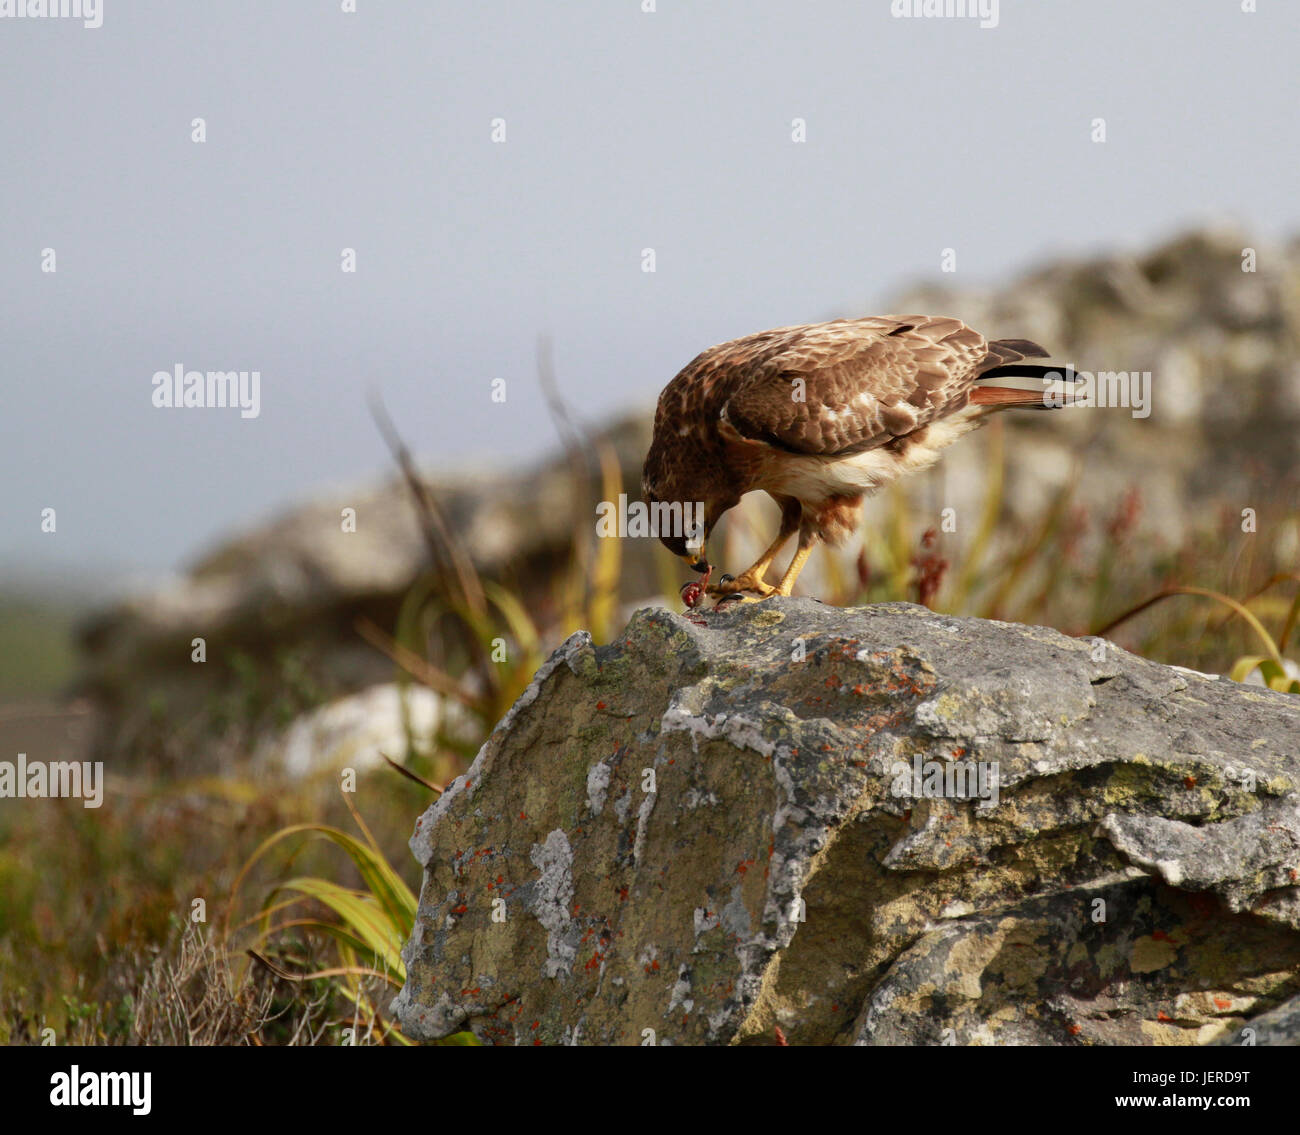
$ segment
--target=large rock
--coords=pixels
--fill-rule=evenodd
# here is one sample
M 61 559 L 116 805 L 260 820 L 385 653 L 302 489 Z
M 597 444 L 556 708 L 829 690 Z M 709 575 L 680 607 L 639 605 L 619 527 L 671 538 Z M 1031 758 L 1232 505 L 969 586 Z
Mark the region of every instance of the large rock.
M 941 616 L 905 603 L 842 611 L 803 599 L 777 599 L 684 618 L 659 608 L 639 611 L 616 643 L 597 649 L 583 633 L 564 642 L 483 747 L 473 765 L 420 819 L 410 845 L 425 870 L 416 925 L 404 952 L 408 981 L 392 1008 L 409 1035 L 431 1039 L 467 1027 L 488 1043 L 692 1044 L 773 1043 L 778 1026 L 792 1044 L 1196 1044 L 1233 1037 L 1242 1024 L 1300 992 L 1300 699 L 1145 661 L 1098 639 L 1073 639 L 1044 628 Z

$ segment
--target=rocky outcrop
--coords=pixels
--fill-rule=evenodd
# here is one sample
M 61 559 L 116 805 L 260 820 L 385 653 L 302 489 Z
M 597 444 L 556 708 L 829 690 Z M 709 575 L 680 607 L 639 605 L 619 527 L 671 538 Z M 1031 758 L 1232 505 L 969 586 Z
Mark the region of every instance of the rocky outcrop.
M 394 665 L 357 633 L 362 619 L 391 633 L 413 588 L 430 572 L 430 553 L 406 484 L 397 476 L 383 484 L 342 488 L 234 538 L 165 586 L 125 597 L 86 620 L 81 632 L 83 663 L 79 686 L 102 711 L 99 754 L 136 762 L 150 760 L 192 774 L 203 768 L 224 768 L 282 722 L 283 713 L 259 713 L 255 692 L 299 687 L 304 695 L 293 708 L 300 712 L 393 679 Z M 524 472 L 474 471 L 455 477 L 430 473 L 425 477 L 450 527 L 484 579 L 503 582 L 545 627 L 554 617 L 554 580 L 571 562 L 574 533 L 593 525 L 602 491 L 601 476 L 558 455 Z M 650 434 L 650 420 L 640 416 L 614 424 L 592 439 L 613 454 L 626 484 L 637 485 Z M 642 596 L 654 590 L 651 560 L 643 557 L 624 561 L 623 577 Z M 205 664 L 192 664 L 195 637 L 204 639 Z M 235 716 L 248 728 L 233 733 L 224 723 Z M 356 523 L 344 531 L 344 509 L 351 509 Z
M 425 870 L 416 925 L 404 952 L 408 980 L 392 1008 L 409 1036 L 431 1039 L 468 1027 L 489 1044 L 772 1044 L 779 1030 L 791 1044 L 1202 1044 L 1226 1040 L 1300 992 L 1300 699 L 1145 661 L 1098 639 L 1073 639 L 1043 628 L 943 616 L 904 603 L 841 611 L 806 599 L 776 599 L 683 617 L 658 608 L 639 611 L 615 643 L 597 649 L 581 632 L 562 644 L 461 776 L 419 821 L 410 845 Z M 1295 1036 L 1276 1025 L 1260 1037 Z

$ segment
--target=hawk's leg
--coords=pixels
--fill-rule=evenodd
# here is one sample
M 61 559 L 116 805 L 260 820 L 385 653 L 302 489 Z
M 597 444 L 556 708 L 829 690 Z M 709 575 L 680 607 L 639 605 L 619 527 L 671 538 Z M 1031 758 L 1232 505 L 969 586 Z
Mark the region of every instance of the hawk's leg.
M 765 581 L 764 577 L 772 562 L 800 525 L 802 510 L 800 502 L 794 498 L 777 498 L 782 508 L 781 526 L 777 536 L 756 562 L 739 576 L 724 583 L 720 583 L 709 589 L 710 593 L 724 595 L 736 592 L 753 592 L 765 597 L 775 593 L 775 589 Z
M 779 584 L 773 593 L 782 596 L 790 596 L 795 582 L 811 553 L 818 539 L 816 528 L 806 524 L 800 527 L 799 539 L 796 552 Z

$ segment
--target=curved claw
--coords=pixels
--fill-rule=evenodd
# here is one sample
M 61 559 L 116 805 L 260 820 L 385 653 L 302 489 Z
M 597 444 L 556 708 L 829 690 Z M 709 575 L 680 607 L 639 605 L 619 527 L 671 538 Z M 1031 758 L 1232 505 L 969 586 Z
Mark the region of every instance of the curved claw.
M 735 604 L 761 602 L 777 593 L 773 589 L 769 594 L 765 595 L 742 591 L 730 592 L 717 598 L 714 605 L 715 611 L 728 605 Z
M 708 588 L 708 594 L 715 596 L 724 596 L 749 592 L 753 593 L 757 598 L 766 598 L 777 593 L 777 589 L 760 578 L 755 577 L 746 573 L 739 577 L 722 576 L 717 583 Z

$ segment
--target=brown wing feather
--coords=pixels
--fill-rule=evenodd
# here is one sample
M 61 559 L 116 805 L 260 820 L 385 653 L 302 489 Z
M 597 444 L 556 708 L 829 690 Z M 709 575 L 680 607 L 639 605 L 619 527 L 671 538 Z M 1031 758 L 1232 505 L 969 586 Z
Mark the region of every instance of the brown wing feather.
M 965 405 L 978 370 L 988 356 L 990 346 L 980 334 L 952 317 L 890 316 L 789 328 L 759 351 L 746 352 L 746 378 L 739 382 L 722 408 L 722 417 L 741 437 L 795 453 L 826 456 L 845 456 L 883 445 Z

